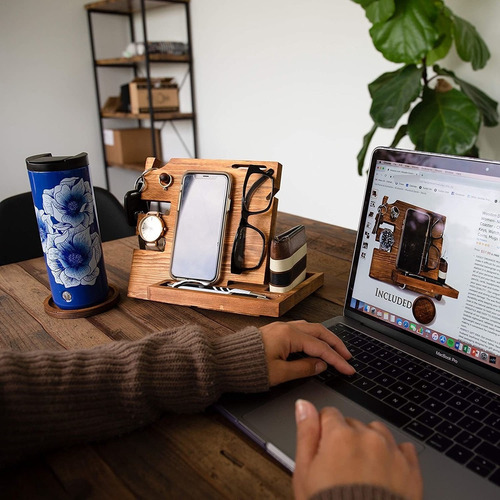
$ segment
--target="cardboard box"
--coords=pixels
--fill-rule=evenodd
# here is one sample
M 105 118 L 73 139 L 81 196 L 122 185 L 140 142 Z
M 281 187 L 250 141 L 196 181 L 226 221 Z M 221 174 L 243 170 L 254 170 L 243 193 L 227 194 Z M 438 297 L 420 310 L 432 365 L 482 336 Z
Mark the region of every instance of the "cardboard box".
M 153 148 L 151 138 L 151 130 L 148 128 L 131 128 L 127 129 L 104 129 L 104 141 L 107 161 L 109 165 L 120 165 L 138 163 L 143 164 L 147 157 L 153 156 Z M 157 158 L 162 159 L 161 150 L 160 129 L 155 129 L 157 149 Z
M 179 97 L 177 84 L 173 78 L 151 78 L 152 106 L 155 112 L 171 112 L 179 110 Z M 148 99 L 148 87 L 146 78 L 135 78 L 129 85 L 130 103 L 131 113 L 136 114 L 149 112 Z

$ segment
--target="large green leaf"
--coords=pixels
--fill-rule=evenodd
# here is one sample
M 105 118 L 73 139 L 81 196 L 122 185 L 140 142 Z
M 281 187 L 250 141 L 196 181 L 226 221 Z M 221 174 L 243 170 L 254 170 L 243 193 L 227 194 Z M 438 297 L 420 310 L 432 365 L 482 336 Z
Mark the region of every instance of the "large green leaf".
M 481 113 L 485 126 L 492 127 L 498 125 L 499 116 L 498 113 L 498 103 L 478 88 L 456 76 L 454 72 L 441 68 L 437 64 L 433 68 L 437 74 L 451 77 L 460 87 L 463 93 L 467 95 L 475 104 Z
M 401 139 L 407 135 L 408 128 L 408 124 L 404 124 L 399 127 L 399 128 L 390 146 L 392 148 L 398 147 L 397 146 L 401 140 Z
M 451 47 L 453 40 L 453 26 L 451 16 L 448 10 L 444 9 L 438 16 L 435 24 L 440 34 L 437 44 L 431 51 L 429 51 L 426 57 L 426 65 L 432 66 L 437 61 L 444 58 L 448 53 Z
M 453 30 L 457 52 L 461 59 L 465 61 L 470 62 L 474 70 L 480 69 L 484 67 L 490 57 L 489 49 L 473 25 L 467 21 L 457 16 L 453 16 Z
M 434 47 L 439 38 L 440 34 L 434 23 L 439 13 L 434 0 L 397 0 L 395 13 L 390 19 L 373 25 L 370 32 L 375 47 L 390 61 L 411 64 L 420 62 Z
M 463 93 L 455 89 L 445 92 L 438 92 L 426 87 L 422 101 L 411 111 L 408 122 L 408 133 L 412 141 L 419 150 L 441 153 L 463 155 L 475 145 L 477 138 L 481 121 L 481 117 L 479 111 L 473 102 Z
M 358 4 L 362 6 L 365 10 L 371 3 L 373 3 L 379 0 L 352 0 L 353 2 Z
M 357 156 L 358 170 L 358 174 L 361 175 L 363 174 L 363 168 L 366 155 L 369 145 L 377 128 L 378 127 L 374 124 L 371 129 L 364 137 L 362 146 Z
M 369 90 L 372 97 L 372 104 L 370 110 L 370 114 L 376 125 L 385 128 L 394 128 L 402 115 L 409 110 L 411 103 L 417 98 L 421 91 L 422 87 L 420 79 L 422 75 L 422 70 L 415 65 L 408 65 L 394 72 L 389 72 L 382 75 L 369 85 Z
M 354 2 L 362 6 L 365 10 L 366 17 L 373 23 L 382 22 L 390 18 L 394 14 L 395 8 L 395 0 L 351 0 Z
M 395 10 L 395 0 L 377 0 L 370 3 L 366 8 L 366 16 L 373 24 L 386 21 L 394 14 Z

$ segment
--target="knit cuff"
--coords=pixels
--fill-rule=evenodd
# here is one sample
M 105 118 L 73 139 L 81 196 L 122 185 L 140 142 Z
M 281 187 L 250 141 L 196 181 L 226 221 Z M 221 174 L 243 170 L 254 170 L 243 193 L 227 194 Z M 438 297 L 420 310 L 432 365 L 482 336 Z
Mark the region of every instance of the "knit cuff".
M 214 343 L 213 347 L 217 366 L 218 381 L 223 392 L 261 392 L 269 390 L 269 379 L 267 362 L 261 333 L 258 328 L 250 326 L 234 334 L 219 337 Z
M 374 485 L 364 484 L 355 484 L 351 485 L 342 485 L 333 487 L 319 492 L 311 496 L 309 500 L 405 500 L 403 496 L 398 495 L 383 487 Z

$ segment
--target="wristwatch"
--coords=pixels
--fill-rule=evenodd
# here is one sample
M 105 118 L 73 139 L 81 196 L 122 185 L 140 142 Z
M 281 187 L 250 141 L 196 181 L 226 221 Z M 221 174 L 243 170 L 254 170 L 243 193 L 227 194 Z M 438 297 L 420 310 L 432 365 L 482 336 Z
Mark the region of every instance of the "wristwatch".
M 380 249 L 385 251 L 387 252 L 391 252 L 393 244 L 394 244 L 394 236 L 393 232 L 389 229 L 385 228 L 387 229 L 383 229 L 380 235 Z
M 167 228 L 159 212 L 148 212 L 145 217 L 141 221 L 138 230 L 140 236 L 144 242 L 146 249 L 159 251 L 163 251 L 165 246 L 165 241 L 164 236 L 167 230 Z

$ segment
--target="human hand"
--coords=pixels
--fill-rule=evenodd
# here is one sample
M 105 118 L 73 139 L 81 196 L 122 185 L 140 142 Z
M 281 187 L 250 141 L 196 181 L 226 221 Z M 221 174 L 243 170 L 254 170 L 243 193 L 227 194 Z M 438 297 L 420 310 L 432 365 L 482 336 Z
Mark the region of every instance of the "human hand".
M 314 405 L 307 401 L 297 400 L 296 405 L 297 439 L 296 464 L 293 480 L 294 491 L 296 500 L 304 500 L 321 491 L 340 485 L 361 484 L 379 486 L 410 500 L 422 499 L 423 486 L 417 453 L 413 444 L 404 442 L 398 445 L 386 426 L 380 422 L 372 422 L 368 426 L 353 418 L 344 418 L 336 408 L 324 408 L 319 415 Z
M 333 366 L 340 372 L 347 375 L 355 374 L 355 369 L 345 361 L 352 357 L 342 341 L 323 325 L 300 320 L 288 322 L 275 322 L 260 328 L 262 335 L 268 365 L 270 385 L 274 385 L 295 379 L 314 375 L 320 373 L 327 368 L 326 362 Z M 289 355 L 296 352 L 302 352 L 312 357 L 291 361 L 286 361 Z

